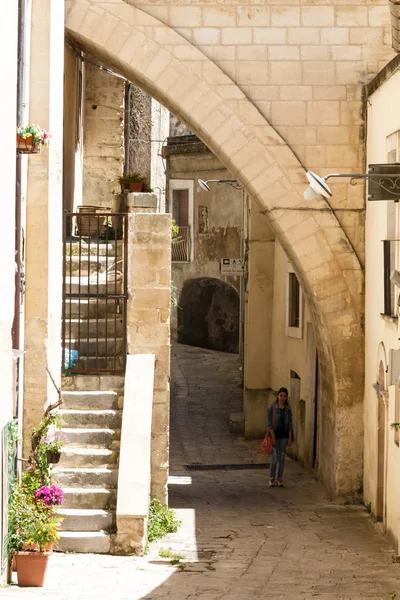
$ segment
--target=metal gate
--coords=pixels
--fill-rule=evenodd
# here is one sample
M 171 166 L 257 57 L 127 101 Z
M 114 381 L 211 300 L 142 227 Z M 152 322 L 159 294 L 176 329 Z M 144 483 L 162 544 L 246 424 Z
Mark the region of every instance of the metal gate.
M 63 303 L 62 326 L 62 372 L 87 374 L 102 373 L 124 373 L 126 356 L 126 314 L 127 292 L 127 214 L 106 212 L 97 212 L 94 207 L 82 207 L 79 213 L 64 213 L 63 258 Z

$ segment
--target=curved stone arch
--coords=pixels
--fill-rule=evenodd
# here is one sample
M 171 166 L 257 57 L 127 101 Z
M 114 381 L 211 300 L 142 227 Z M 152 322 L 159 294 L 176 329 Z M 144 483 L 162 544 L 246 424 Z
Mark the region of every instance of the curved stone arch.
M 334 214 L 322 198 L 306 205 L 318 210 L 314 212 L 295 210 L 306 206 L 302 196 L 305 183 L 304 170 L 293 152 L 233 81 L 215 64 L 174 30 L 148 14 L 121 0 L 66 0 L 66 29 L 76 42 L 130 80 L 135 82 L 181 118 L 208 146 L 258 203 L 262 212 L 266 212 L 271 227 L 295 269 L 309 304 L 313 319 L 320 361 L 321 407 L 324 413 L 320 429 L 321 438 L 328 449 L 320 452 L 319 470 L 327 486 L 336 494 L 355 492 L 362 469 L 362 440 L 355 449 L 355 440 L 361 439 L 362 422 L 359 418 L 363 381 L 363 333 L 361 324 L 363 311 L 363 275 L 359 260 Z M 351 435 L 346 433 L 345 422 L 352 422 Z

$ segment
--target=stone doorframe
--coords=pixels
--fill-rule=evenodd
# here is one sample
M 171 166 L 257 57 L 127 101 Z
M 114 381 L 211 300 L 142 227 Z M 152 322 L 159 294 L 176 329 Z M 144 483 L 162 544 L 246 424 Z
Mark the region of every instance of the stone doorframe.
M 363 397 L 364 343 L 362 324 L 363 314 L 363 270 L 347 237 L 329 206 L 322 198 L 307 204 L 302 195 L 306 182 L 303 168 L 292 151 L 240 89 L 221 69 L 181 35 L 155 18 L 121 0 L 65 0 L 67 33 L 77 44 L 122 75 L 136 83 L 182 119 L 243 185 L 247 193 L 257 201 L 261 212 L 267 214 L 270 225 L 296 271 L 311 310 L 319 355 L 321 382 L 320 475 L 332 495 L 345 496 L 356 494 L 362 482 L 363 430 L 362 402 Z M 294 210 L 311 206 L 318 210 Z

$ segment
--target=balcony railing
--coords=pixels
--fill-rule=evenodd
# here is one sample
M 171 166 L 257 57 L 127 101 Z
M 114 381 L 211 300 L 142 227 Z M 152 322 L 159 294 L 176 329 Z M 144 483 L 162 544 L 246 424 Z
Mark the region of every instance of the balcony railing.
M 191 255 L 191 243 L 190 226 L 184 227 L 179 226 L 178 234 L 173 237 L 172 242 L 172 261 L 179 262 L 189 262 Z

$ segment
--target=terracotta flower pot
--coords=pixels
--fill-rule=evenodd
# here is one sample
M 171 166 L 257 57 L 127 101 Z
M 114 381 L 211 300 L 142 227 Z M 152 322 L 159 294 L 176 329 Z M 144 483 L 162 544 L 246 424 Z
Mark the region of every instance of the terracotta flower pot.
M 136 192 L 138 193 L 142 192 L 143 188 L 143 182 L 137 183 L 130 182 L 129 185 L 132 192 Z
M 27 138 L 23 138 L 23 137 L 17 134 L 16 137 L 16 144 L 18 152 L 27 154 L 40 153 L 40 145 L 34 143 L 32 136 Z
M 43 587 L 44 582 L 47 569 L 50 552 L 36 552 L 22 551 L 16 553 L 18 585 L 22 587 Z
M 60 461 L 61 453 L 59 452 L 46 452 L 46 456 L 48 463 L 52 464 L 56 464 Z
M 14 573 L 15 572 L 17 571 L 17 566 L 15 553 L 14 552 L 12 557 L 11 568 Z

